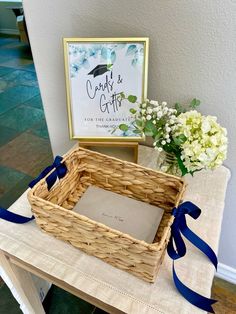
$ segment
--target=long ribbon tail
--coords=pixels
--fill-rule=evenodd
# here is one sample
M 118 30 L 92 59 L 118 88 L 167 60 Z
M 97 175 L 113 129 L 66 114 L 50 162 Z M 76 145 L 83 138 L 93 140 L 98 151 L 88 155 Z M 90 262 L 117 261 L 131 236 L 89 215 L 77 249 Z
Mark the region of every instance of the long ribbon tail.
M 214 314 L 213 306 L 211 305 L 218 301 L 211 299 L 207 298 L 203 296 L 192 290 L 183 284 L 176 274 L 174 264 L 174 260 L 178 259 L 185 255 L 186 249 L 184 242 L 181 236 L 181 234 L 186 238 L 194 245 L 203 253 L 208 257 L 217 270 L 217 263 L 218 263 L 216 255 L 209 245 L 188 228 L 186 221 L 185 215 L 187 214 L 196 219 L 200 216 L 201 210 L 194 204 L 190 202 L 183 202 L 178 208 L 174 208 L 172 212 L 175 218 L 173 223 L 171 227 L 171 235 L 170 240 L 168 244 L 167 249 L 169 255 L 173 260 L 173 278 L 175 285 L 177 289 L 184 298 L 192 304 L 199 308 Z
M 170 257 L 174 260 L 178 259 L 182 257 L 186 254 L 186 247 L 184 242 L 179 231 L 175 230 L 174 226 L 172 225 L 171 229 L 172 233 L 167 247 L 167 251 Z M 174 248 L 174 244 L 175 242 L 176 249 Z
M 180 281 L 175 271 L 174 264 L 174 260 L 173 262 L 173 279 L 176 287 L 180 294 L 192 304 L 203 310 L 211 313 L 215 313 L 211 305 L 217 302 L 217 300 L 207 298 L 197 293 L 186 286 Z
M 25 217 L 9 211 L 3 208 L 0 208 L 0 218 L 1 218 L 7 221 L 20 224 L 26 223 L 34 219 L 34 216 L 30 217 Z
M 189 229 L 186 223 L 184 223 L 181 227 L 180 229 L 182 234 L 194 245 L 208 257 L 215 267 L 216 270 L 217 268 L 218 260 L 216 255 L 209 245 L 194 233 L 194 232 Z

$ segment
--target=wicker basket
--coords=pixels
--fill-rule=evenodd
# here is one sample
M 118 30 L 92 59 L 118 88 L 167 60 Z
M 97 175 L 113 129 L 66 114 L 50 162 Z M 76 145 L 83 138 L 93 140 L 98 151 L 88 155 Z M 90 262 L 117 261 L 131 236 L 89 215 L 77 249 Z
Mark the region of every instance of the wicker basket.
M 114 158 L 82 148 L 76 148 L 63 157 L 68 170 L 66 176 L 57 183 L 48 191 L 45 178 L 38 182 L 28 193 L 28 198 L 37 223 L 42 229 L 58 238 L 68 242 L 89 254 L 93 255 L 114 266 L 131 273 L 149 282 L 154 282 L 160 265 L 164 257 L 165 250 L 170 236 L 170 227 L 173 221 L 171 211 L 174 206 L 178 206 L 185 189 L 185 184 L 182 179 L 146 168 L 135 164 Z M 164 214 L 153 243 L 146 243 L 81 215 L 73 211 L 73 208 L 89 185 L 95 185 L 101 188 L 115 192 L 122 195 L 155 205 L 164 209 Z

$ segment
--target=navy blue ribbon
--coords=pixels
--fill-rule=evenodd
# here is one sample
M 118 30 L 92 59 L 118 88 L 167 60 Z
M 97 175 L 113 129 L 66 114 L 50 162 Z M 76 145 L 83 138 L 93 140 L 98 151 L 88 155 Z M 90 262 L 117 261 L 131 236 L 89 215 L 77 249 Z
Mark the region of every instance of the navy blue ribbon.
M 188 228 L 185 215 L 187 214 L 196 219 L 200 216 L 201 212 L 200 208 L 190 202 L 185 202 L 176 208 L 173 209 L 172 214 L 175 218 L 173 223 L 171 227 L 171 235 L 170 240 L 167 247 L 167 251 L 169 255 L 173 260 L 173 279 L 176 287 L 182 296 L 192 304 L 202 309 L 211 313 L 215 313 L 211 305 L 218 301 L 211 299 L 207 298 L 197 293 L 186 286 L 181 282 L 176 273 L 174 265 L 174 261 L 182 257 L 186 254 L 186 247 L 181 235 L 183 235 L 194 245 L 205 254 L 217 269 L 217 258 L 214 252 L 206 242 L 201 239 L 193 232 Z
M 49 166 L 42 171 L 39 176 L 29 183 L 29 187 L 31 188 L 42 179 L 50 172 L 55 168 L 55 169 L 46 179 L 48 189 L 49 191 L 59 177 L 59 179 L 60 179 L 64 177 L 67 171 L 67 169 L 64 163 L 61 163 L 61 162 L 63 158 L 59 156 L 56 156 L 54 161 L 52 165 Z M 10 222 L 21 224 L 26 223 L 34 219 L 34 216 L 30 217 L 25 217 L 9 211 L 5 209 L 0 207 L 0 218 L 1 218 Z
M 29 183 L 29 187 L 31 188 L 42 179 L 50 172 L 55 168 L 55 169 L 46 179 L 48 190 L 50 190 L 52 186 L 53 186 L 57 179 L 58 178 L 60 179 L 64 177 L 67 171 L 67 169 L 64 163 L 61 163 L 61 162 L 63 158 L 60 156 L 56 156 L 54 161 L 53 164 L 44 169 L 37 178 L 36 178 Z
M 22 224 L 30 221 L 34 219 L 34 216 L 30 217 L 25 217 L 9 211 L 5 209 L 0 207 L 0 218 L 1 218 L 7 221 L 15 223 Z

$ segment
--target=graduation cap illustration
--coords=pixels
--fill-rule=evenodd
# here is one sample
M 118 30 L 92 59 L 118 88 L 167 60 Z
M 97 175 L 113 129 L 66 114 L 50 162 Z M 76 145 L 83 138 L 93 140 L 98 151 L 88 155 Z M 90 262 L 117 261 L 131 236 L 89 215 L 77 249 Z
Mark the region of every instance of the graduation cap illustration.
M 111 70 L 113 64 L 99 64 L 101 65 L 97 65 L 92 71 L 87 74 L 89 75 L 93 75 L 94 78 L 105 73 L 106 73 L 106 72 Z

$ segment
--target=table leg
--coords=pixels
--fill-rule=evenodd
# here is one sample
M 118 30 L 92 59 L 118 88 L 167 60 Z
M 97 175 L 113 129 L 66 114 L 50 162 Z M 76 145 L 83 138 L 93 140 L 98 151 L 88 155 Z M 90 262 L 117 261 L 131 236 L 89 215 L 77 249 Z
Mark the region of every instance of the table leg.
M 33 281 L 30 273 L 16 265 L 12 264 L 9 259 L 5 256 L 3 252 L 0 251 L 0 259 L 1 275 L 3 279 L 6 283 L 12 292 L 12 293 L 20 305 L 21 309 L 24 314 L 45 314 L 45 313 L 36 288 Z

